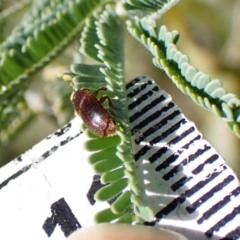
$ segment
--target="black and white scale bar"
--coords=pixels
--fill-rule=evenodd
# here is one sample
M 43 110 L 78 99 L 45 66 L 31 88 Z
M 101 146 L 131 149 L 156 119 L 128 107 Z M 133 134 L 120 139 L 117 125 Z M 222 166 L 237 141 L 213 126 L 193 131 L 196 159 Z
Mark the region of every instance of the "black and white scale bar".
M 147 77 L 138 77 L 127 85 L 127 92 L 129 104 L 129 117 L 131 125 L 132 140 L 136 165 L 139 170 L 138 175 L 139 184 L 145 191 L 141 193 L 145 204 L 151 207 L 155 214 L 155 218 L 153 222 L 145 224 L 150 225 L 160 225 L 180 232 L 190 239 L 229 239 L 240 239 L 240 189 L 238 180 L 233 172 L 208 142 L 204 140 L 192 122 L 188 121 L 176 104 L 172 102 L 171 97 L 157 86 L 151 78 Z

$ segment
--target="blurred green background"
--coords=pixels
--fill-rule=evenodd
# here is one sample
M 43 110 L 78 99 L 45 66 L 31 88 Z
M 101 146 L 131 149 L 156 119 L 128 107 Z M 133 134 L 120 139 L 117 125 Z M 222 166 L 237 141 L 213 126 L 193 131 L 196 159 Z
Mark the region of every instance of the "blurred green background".
M 190 57 L 192 64 L 202 71 L 207 73 L 214 79 L 220 79 L 223 83 L 224 87 L 230 92 L 240 95 L 240 53 L 239 49 L 240 41 L 240 1 L 194 0 L 181 0 L 178 4 L 169 11 L 158 21 L 159 25 L 163 24 L 167 26 L 168 30 L 177 30 L 180 34 L 180 39 L 177 45 L 184 54 Z M 1 149 L 0 158 L 0 166 L 8 162 L 27 150 L 73 118 L 74 115 L 70 100 L 71 87 L 58 77 L 67 70 L 72 63 L 78 63 L 83 60 L 89 63 L 90 59 L 81 59 L 78 52 L 79 46 L 78 38 L 76 41 L 63 52 L 50 64 L 37 74 L 32 77 L 32 82 L 28 90 L 25 95 L 30 108 L 35 112 L 34 116 L 10 142 Z M 152 63 L 152 57 L 149 52 L 125 31 L 123 40 L 125 44 L 125 75 L 127 81 L 141 75 L 148 75 L 158 82 L 161 88 L 169 93 L 172 97 L 175 103 L 180 107 L 187 118 L 195 123 L 197 127 L 204 136 L 221 155 L 234 170 L 238 174 L 240 170 L 239 158 L 240 148 L 239 140 L 235 136 L 227 127 L 222 120 L 193 103 L 190 98 L 182 94 L 161 70 L 154 67 Z M 9 19 L 0 23 L 0 41 L 3 41 L 10 33 L 14 26 L 18 23 L 25 11 L 29 9 L 30 5 Z M 11 6 L 15 1 L 0 1 L 0 8 L 3 9 Z

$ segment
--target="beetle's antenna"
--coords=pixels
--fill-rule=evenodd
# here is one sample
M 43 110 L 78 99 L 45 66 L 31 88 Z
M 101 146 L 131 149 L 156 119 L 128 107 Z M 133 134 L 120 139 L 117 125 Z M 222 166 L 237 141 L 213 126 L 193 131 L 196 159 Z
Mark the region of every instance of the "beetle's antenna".
M 71 80 L 70 85 L 73 89 L 74 93 L 76 91 L 74 87 L 74 85 L 72 81 Z

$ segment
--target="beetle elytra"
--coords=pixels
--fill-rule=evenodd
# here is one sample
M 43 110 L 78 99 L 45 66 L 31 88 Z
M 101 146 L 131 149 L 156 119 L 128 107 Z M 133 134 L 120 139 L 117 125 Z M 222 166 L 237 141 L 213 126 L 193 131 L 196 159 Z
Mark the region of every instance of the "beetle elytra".
M 108 100 L 110 106 L 112 106 L 112 104 L 111 99 L 107 96 L 103 96 L 99 99 L 97 98 L 98 92 L 102 90 L 106 91 L 108 89 L 105 87 L 100 87 L 100 88 L 91 94 L 89 89 L 86 88 L 80 89 L 74 92 L 72 100 L 75 109 L 77 113 L 82 119 L 85 124 L 90 131 L 96 135 L 103 137 L 110 136 L 112 136 L 116 134 L 116 128 L 113 120 L 103 105 L 102 105 L 105 100 Z

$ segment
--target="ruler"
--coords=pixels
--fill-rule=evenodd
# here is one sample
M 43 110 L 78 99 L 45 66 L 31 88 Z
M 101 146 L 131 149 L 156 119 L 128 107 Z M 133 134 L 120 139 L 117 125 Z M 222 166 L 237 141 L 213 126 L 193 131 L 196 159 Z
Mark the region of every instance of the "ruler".
M 202 239 L 219 239 L 231 240 L 240 239 L 239 216 L 240 209 L 239 184 L 237 177 L 224 161 L 209 143 L 205 141 L 193 123 L 188 120 L 166 92 L 164 92 L 150 77 L 142 76 L 136 78 L 126 85 L 128 99 L 129 117 L 131 128 L 132 142 L 138 182 L 142 190 L 141 197 L 144 203 L 151 208 L 155 215 L 153 222 L 145 222 L 145 225 L 156 226 L 176 231 L 193 240 Z M 27 240 L 40 239 L 64 239 L 77 229 L 93 225 L 95 213 L 109 207 L 112 202 L 95 202 L 94 197 L 95 192 L 103 186 L 100 181 L 100 176 L 96 175 L 87 161 L 88 153 L 83 149 L 83 145 L 87 138 L 80 129 L 81 119 L 75 118 L 63 127 L 40 142 L 5 166 L 0 169 L 0 239 L 8 240 L 18 238 Z

